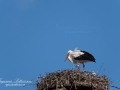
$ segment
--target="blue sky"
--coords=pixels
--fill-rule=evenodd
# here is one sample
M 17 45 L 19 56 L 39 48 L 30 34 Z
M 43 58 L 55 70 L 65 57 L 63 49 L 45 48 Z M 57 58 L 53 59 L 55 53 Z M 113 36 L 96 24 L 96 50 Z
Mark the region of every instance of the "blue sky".
M 96 63 L 86 63 L 86 70 L 98 72 L 103 63 L 102 69 L 101 67 L 100 75 L 107 75 L 107 77 L 113 80 L 120 80 L 119 64 L 120 62 L 120 21 L 120 0 L 86 0 L 88 1 L 82 0 L 0 0 L 0 62 L 0 78 L 5 81 L 9 81 L 10 80 L 14 81 L 17 79 L 25 80 L 29 80 L 37 78 L 40 74 L 43 75 L 47 72 L 52 72 L 54 71 L 74 68 L 75 65 L 68 61 L 64 62 L 65 57 L 68 50 L 74 50 L 75 47 L 78 47 L 78 49 L 87 51 L 94 55 L 96 59 Z M 24 87 L 16 86 L 6 87 L 5 84 L 0 84 L 0 88 L 3 90 L 35 90 L 35 87 L 31 86 Z M 115 81 L 113 85 L 120 87 L 120 82 Z M 111 90 L 115 90 L 117 89 L 111 88 Z

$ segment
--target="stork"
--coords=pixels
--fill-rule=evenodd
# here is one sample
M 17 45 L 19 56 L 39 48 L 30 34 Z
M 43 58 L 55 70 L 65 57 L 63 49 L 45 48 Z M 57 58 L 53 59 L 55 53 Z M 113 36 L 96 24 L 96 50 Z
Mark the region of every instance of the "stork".
M 79 64 L 83 64 L 83 70 L 85 67 L 84 63 L 89 62 L 95 62 L 95 59 L 93 55 L 85 51 L 79 50 L 75 48 L 75 50 L 74 51 L 70 50 L 68 52 L 66 56 L 65 61 L 68 59 L 70 62 L 76 64 L 76 68 L 77 66 L 79 70 L 80 68 Z

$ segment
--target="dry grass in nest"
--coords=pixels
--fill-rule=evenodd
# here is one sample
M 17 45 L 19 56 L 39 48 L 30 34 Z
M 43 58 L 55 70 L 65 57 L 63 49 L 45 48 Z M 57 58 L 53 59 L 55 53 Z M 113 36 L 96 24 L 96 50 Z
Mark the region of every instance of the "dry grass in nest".
M 52 73 L 47 73 L 45 77 L 41 77 L 40 75 L 39 80 L 39 82 L 38 80 L 36 84 L 37 86 L 37 90 L 108 90 L 110 84 L 110 80 L 105 76 L 100 76 L 94 73 L 86 71 L 87 72 L 83 72 L 78 70 L 59 70 L 61 71 L 57 71 Z

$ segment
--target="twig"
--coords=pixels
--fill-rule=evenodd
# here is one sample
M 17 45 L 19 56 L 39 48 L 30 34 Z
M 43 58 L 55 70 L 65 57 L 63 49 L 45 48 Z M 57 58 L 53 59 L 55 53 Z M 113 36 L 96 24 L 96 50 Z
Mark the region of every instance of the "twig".
M 98 72 L 98 76 L 99 74 L 104 63 L 102 63 L 102 64 L 99 71 Z
M 115 86 L 110 86 L 117 89 L 120 89 L 120 88 Z

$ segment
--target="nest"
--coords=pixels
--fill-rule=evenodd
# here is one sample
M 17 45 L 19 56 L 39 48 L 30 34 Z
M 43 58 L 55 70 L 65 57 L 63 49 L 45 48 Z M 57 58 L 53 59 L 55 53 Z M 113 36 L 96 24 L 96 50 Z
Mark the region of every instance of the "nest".
M 105 76 L 100 76 L 93 72 L 83 71 L 85 72 L 83 72 L 79 70 L 60 70 L 62 71 L 58 71 L 51 73 L 47 73 L 45 77 L 40 76 L 39 79 L 36 84 L 37 88 L 37 90 L 108 90 L 110 84 L 110 80 Z

